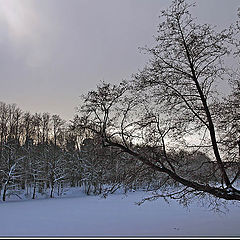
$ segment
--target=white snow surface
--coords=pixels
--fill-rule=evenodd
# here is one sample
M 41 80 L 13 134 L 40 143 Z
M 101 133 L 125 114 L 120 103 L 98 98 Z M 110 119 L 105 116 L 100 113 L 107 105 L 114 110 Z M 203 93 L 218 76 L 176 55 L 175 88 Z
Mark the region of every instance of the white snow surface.
M 239 205 L 229 205 L 229 211 L 224 214 L 210 211 L 195 204 L 191 205 L 189 209 L 183 207 L 173 200 L 169 205 L 162 199 L 144 203 L 140 206 L 135 203 L 146 197 L 146 193 L 139 191 L 125 194 L 117 194 L 109 195 L 106 199 L 99 196 L 87 196 L 75 189 L 71 194 L 61 198 L 11 201 L 0 203 L 0 237 L 44 236 L 67 237 L 97 237 L 116 236 L 120 237 L 129 236 L 154 236 L 158 237 L 173 236 L 240 236 L 240 210 Z

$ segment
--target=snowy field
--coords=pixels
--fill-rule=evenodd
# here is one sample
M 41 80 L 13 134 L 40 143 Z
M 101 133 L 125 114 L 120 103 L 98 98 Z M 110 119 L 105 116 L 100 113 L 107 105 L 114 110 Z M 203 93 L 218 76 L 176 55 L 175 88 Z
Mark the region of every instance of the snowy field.
M 214 213 L 195 205 L 191 207 L 190 211 L 174 202 L 169 205 L 162 199 L 150 202 L 146 202 L 139 206 L 135 203 L 139 201 L 147 194 L 143 192 L 135 192 L 127 195 L 115 194 L 110 196 L 105 199 L 98 196 L 87 196 L 83 194 L 73 194 L 63 198 L 15 201 L 0 203 L 0 211 L 1 215 L 0 222 L 0 236 L 79 236 L 100 236 L 201 236 L 240 236 L 240 207 L 230 205 L 229 211 L 224 214 Z

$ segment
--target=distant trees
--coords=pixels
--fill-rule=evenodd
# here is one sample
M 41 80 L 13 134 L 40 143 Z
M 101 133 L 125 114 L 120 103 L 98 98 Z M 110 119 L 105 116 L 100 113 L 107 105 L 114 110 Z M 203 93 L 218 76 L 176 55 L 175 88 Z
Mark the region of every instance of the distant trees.
M 163 175 L 166 179 L 165 184 L 173 181 L 177 187 L 171 192 L 167 192 L 166 196 L 177 198 L 184 198 L 188 195 L 195 196 L 203 196 L 207 194 L 216 198 L 228 200 L 240 200 L 240 192 L 234 184 L 239 177 L 239 170 L 228 171 L 226 161 L 235 162 L 239 167 L 239 154 L 236 154 L 236 149 L 239 149 L 239 121 L 237 117 L 239 110 L 239 75 L 233 82 L 233 91 L 226 100 L 220 100 L 217 93 L 219 81 L 225 78 L 228 72 L 224 65 L 224 58 L 232 52 L 232 43 L 235 43 L 233 31 L 227 30 L 218 32 L 208 24 L 201 25 L 196 23 L 189 12 L 192 5 L 182 0 L 175 0 L 167 10 L 162 12 L 154 47 L 142 49 L 152 56 L 149 63 L 143 70 L 136 74 L 131 82 L 122 82 L 119 86 L 103 83 L 94 91 L 90 91 L 84 98 L 84 103 L 80 109 L 80 117 L 78 121 L 79 128 L 84 129 L 98 135 L 101 139 L 103 146 L 116 148 L 132 157 L 128 160 L 136 159 L 150 169 Z M 204 151 L 208 156 L 202 155 Z
M 60 181 L 65 177 L 66 165 L 65 155 L 64 122 L 59 116 L 55 115 L 51 116 L 47 113 L 41 114 L 35 114 L 25 113 L 15 106 L 0 102 L 0 168 L 2 196 L 2 200 L 5 201 L 7 192 L 9 188 L 17 190 L 24 190 L 28 196 L 31 191 L 33 200 L 36 196 L 36 189 L 40 192 L 51 186 L 50 196 L 53 197 L 53 190 L 55 185 L 60 183 Z
M 138 172 L 143 172 L 140 165 L 135 160 L 129 162 L 129 156 L 120 154 L 119 150 L 115 148 L 107 149 L 102 146 L 102 140 L 95 134 L 80 129 L 78 125 L 78 117 L 68 124 L 57 115 L 52 115 L 45 113 L 30 114 L 29 112 L 24 112 L 15 105 L 1 103 L 0 106 L 1 139 L 0 144 L 0 188 L 2 202 L 14 195 L 20 198 L 24 193 L 26 197 L 34 199 L 43 194 L 52 197 L 57 195 L 61 195 L 65 188 L 70 187 L 82 187 L 86 194 L 101 194 L 106 195 L 114 192 L 119 189 L 123 189 L 127 192 L 144 186 L 145 180 L 140 180 Z M 151 183 L 151 176 L 149 175 L 148 181 L 150 187 Z
M 101 140 L 97 135 L 92 138 L 88 138 L 84 140 L 81 146 L 81 153 L 80 151 L 82 170 L 82 180 L 85 190 L 86 194 L 94 193 L 95 194 L 102 194 L 105 196 L 114 192 L 119 189 L 123 189 L 125 192 L 138 189 L 143 187 L 147 182 L 140 177 L 140 173 L 144 170 L 142 165 L 137 160 L 133 159 L 127 155 L 120 152 L 118 148 L 112 147 L 107 149 L 101 144 Z M 143 183 L 139 183 L 142 179 Z M 144 175 L 149 175 L 149 172 Z

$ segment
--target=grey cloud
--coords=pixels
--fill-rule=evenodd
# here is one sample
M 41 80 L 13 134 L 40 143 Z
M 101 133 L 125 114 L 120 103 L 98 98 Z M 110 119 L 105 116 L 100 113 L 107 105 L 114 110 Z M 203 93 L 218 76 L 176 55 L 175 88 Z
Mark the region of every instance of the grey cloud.
M 91 89 L 101 80 L 109 81 L 115 83 L 128 78 L 145 64 L 146 56 L 140 54 L 138 48 L 146 45 L 151 45 L 153 41 L 152 37 L 156 32 L 159 12 L 168 6 L 171 1 L 167 0 L 67 0 L 21 0 L 21 4 L 34 14 L 34 21 L 29 25 L 28 34 L 21 36 L 21 39 L 10 39 L 14 37 L 9 32 L 9 26 L 0 20 L 0 68 L 1 100 L 10 103 L 16 102 L 21 108 L 35 112 L 46 111 L 59 114 L 68 120 L 73 116 L 76 107 L 79 102 L 79 96 Z M 206 22 L 225 27 L 236 19 L 236 10 L 239 5 L 239 0 L 202 0 L 198 2 L 194 12 L 201 22 Z

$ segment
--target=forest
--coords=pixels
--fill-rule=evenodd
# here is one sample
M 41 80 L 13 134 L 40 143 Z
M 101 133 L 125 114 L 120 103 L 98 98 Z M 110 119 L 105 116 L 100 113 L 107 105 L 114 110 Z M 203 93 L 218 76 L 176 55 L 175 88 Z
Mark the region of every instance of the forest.
M 7 196 L 15 195 L 20 197 L 20 193 L 24 192 L 26 197 L 34 199 L 41 195 L 45 195 L 49 194 L 49 197 L 54 197 L 54 191 L 61 195 L 65 187 L 83 187 L 86 194 L 104 194 L 113 193 L 120 188 L 124 188 L 125 192 L 133 189 L 135 190 L 143 187 L 154 190 L 154 186 L 159 186 L 163 180 L 152 171 L 135 159 L 119 151 L 117 148 L 113 147 L 107 149 L 102 146 L 100 138 L 89 133 L 87 134 L 76 128 L 74 121 L 69 125 L 57 115 L 51 115 L 48 113 L 42 113 L 31 114 L 20 109 L 14 104 L 11 105 L 1 102 L 0 107 L 1 131 L 1 184 L 2 200 L 5 201 Z M 152 149 L 143 149 L 149 153 Z M 206 158 L 202 154 L 199 158 Z

